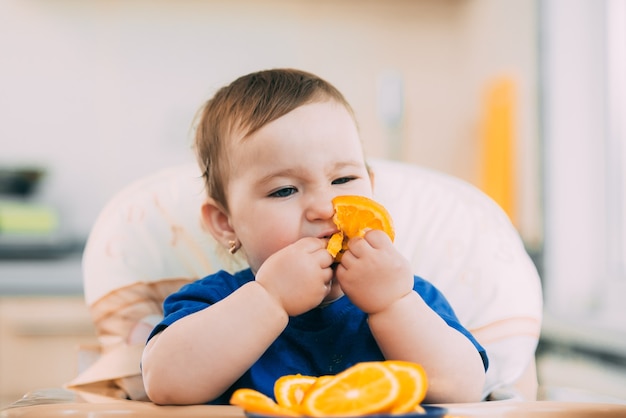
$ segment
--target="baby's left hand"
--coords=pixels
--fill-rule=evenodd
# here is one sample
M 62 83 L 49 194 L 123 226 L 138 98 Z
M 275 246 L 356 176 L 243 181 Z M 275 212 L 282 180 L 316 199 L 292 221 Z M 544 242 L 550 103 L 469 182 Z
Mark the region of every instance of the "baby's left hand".
M 372 230 L 367 232 L 363 238 L 352 238 L 348 244 L 349 248 L 342 256 L 341 261 L 336 270 L 336 277 L 343 291 L 355 305 L 368 314 L 376 313 L 385 309 L 394 302 L 412 291 L 413 287 L 413 276 L 410 265 L 407 259 L 401 255 L 393 245 L 389 237 L 381 230 Z

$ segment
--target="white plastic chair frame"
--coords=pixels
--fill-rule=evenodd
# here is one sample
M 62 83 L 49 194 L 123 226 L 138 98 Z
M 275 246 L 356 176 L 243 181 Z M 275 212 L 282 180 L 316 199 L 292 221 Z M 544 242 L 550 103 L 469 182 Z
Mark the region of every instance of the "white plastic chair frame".
M 370 162 L 375 177 L 375 198 L 387 207 L 393 218 L 396 230 L 395 246 L 412 262 L 414 273 L 434 283 L 447 297 L 461 321 L 487 350 L 490 362 L 483 394 L 487 399 L 537 399 L 537 383 L 534 355 L 540 332 L 542 312 L 542 299 L 540 279 L 519 235 L 503 211 L 489 198 L 472 185 L 447 175 L 413 165 L 386 160 L 374 160 Z M 104 208 L 90 234 L 83 258 L 85 300 L 91 310 L 101 346 L 97 360 L 85 368 L 68 386 L 133 399 L 145 399 L 140 371 L 140 358 L 147 334 L 161 317 L 163 299 L 184 284 L 223 268 L 231 271 L 244 267 L 241 261 L 224 254 L 201 225 L 199 209 L 205 197 L 203 182 L 195 163 L 190 163 L 153 174 L 126 187 Z

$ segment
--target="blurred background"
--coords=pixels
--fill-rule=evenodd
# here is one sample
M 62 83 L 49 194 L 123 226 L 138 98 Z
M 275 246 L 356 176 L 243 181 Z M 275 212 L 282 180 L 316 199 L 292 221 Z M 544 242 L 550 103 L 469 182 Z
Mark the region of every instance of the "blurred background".
M 75 376 L 75 346 L 95 341 L 82 296 L 80 256 L 88 232 L 104 204 L 127 183 L 159 169 L 193 160 L 191 141 L 194 114 L 217 88 L 248 72 L 275 67 L 296 67 L 319 74 L 339 88 L 355 108 L 367 156 L 411 162 L 455 175 L 482 188 L 503 206 L 520 233 L 541 274 L 545 293 L 545 323 L 537 357 L 542 398 L 626 402 L 626 102 L 626 0 L 148 0 L 0 0 L 0 407 L 36 387 L 58 387 Z

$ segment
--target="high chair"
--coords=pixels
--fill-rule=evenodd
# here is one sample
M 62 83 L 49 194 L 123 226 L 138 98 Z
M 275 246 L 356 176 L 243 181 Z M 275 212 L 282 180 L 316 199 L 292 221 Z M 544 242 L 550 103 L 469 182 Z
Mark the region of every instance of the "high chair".
M 535 400 L 538 395 L 534 356 L 540 332 L 542 313 L 542 296 L 539 276 L 517 232 L 503 211 L 489 198 L 473 186 L 451 176 L 409 164 L 387 160 L 371 160 L 371 165 L 375 178 L 374 197 L 388 209 L 394 221 L 396 232 L 395 246 L 411 261 L 414 273 L 434 283 L 447 297 L 463 325 L 471 331 L 487 351 L 490 363 L 483 392 L 485 399 Z M 187 283 L 221 269 L 233 270 L 243 268 L 243 263 L 220 250 L 200 221 L 200 206 L 205 196 L 202 177 L 194 162 L 158 172 L 129 185 L 108 203 L 97 220 L 89 237 L 83 259 L 85 301 L 90 309 L 101 346 L 93 353 L 93 360 L 67 387 L 129 399 L 146 400 L 140 373 L 140 359 L 147 335 L 162 316 L 162 302 L 165 297 Z M 86 359 L 90 353 L 84 349 L 81 353 Z

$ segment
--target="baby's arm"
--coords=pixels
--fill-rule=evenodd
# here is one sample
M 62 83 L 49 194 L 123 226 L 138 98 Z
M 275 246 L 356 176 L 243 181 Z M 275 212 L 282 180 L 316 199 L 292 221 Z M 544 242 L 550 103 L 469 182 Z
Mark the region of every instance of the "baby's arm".
M 146 392 L 151 400 L 158 404 L 198 404 L 205 403 L 219 396 L 253 364 L 284 329 L 288 320 L 286 312 L 268 292 L 258 283 L 253 281 L 245 285 L 223 300 L 203 310 L 180 319 L 150 340 L 144 350 L 142 361 L 142 371 Z
M 421 363 L 425 369 L 429 380 L 429 387 L 426 399 L 427 403 L 473 402 L 480 401 L 485 378 L 485 371 L 481 357 L 476 348 L 467 337 L 450 326 L 426 304 L 416 292 L 411 292 L 381 311 L 369 315 L 369 325 L 378 344 L 386 358 L 408 360 Z
M 485 372 L 481 357 L 474 345 L 465 335 L 451 327 L 413 290 L 413 275 L 408 261 L 398 253 L 387 236 L 379 231 L 369 231 L 364 238 L 349 241 L 350 250 L 345 253 L 337 270 L 337 277 L 346 295 L 360 308 L 369 315 L 369 326 L 385 358 L 407 360 L 422 364 L 430 381 L 426 401 L 432 403 L 480 401 L 485 378 Z
M 325 249 L 325 241 L 313 238 L 298 241 L 268 258 L 256 274 L 256 280 L 246 284 L 224 299 L 200 311 L 180 319 L 152 338 L 145 348 L 142 360 L 142 370 L 146 392 L 152 401 L 159 404 L 197 404 L 209 402 L 219 396 L 253 365 L 285 328 L 288 322 L 288 317 L 305 312 L 318 305 L 327 294 L 332 276 L 331 264 L 332 258 Z

